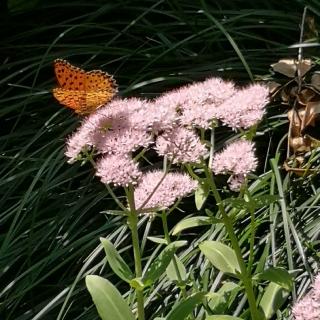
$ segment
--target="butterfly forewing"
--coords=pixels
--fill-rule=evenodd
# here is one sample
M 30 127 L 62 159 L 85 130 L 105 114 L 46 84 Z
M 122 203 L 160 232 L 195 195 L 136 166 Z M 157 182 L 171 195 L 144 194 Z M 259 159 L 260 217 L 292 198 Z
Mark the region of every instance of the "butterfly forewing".
M 62 88 L 73 90 L 85 90 L 85 80 L 86 76 L 85 71 L 79 68 L 72 65 L 68 62 L 64 60 L 60 59 L 56 59 L 54 63 L 55 75 L 56 73 L 57 80 L 59 84 Z

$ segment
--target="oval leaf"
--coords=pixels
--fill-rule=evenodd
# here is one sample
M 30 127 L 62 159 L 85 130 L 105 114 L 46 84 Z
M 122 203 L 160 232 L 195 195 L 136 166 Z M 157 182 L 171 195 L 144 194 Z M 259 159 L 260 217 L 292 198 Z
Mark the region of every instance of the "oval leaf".
M 85 281 L 88 289 L 99 314 L 102 320 L 135 320 L 135 318 L 131 311 L 129 307 L 119 292 L 108 280 L 98 276 L 92 275 L 87 275 Z
M 181 261 L 175 254 L 173 258 L 166 269 L 166 271 L 168 278 L 172 281 L 179 281 L 179 277 L 180 276 L 181 281 L 185 281 L 187 277 L 186 270 L 183 263 Z M 179 274 L 180 275 L 178 276 L 176 268 L 178 269 Z
M 193 217 L 184 219 L 177 223 L 173 230 L 172 234 L 175 235 L 186 229 L 197 227 L 199 226 L 210 225 L 214 223 L 218 223 L 221 222 L 220 220 L 212 217 L 202 216 L 195 216 L 197 217 Z
M 266 318 L 266 319 L 270 319 L 282 305 L 286 300 L 289 294 L 289 293 L 280 286 L 278 284 L 271 282 L 267 287 L 260 301 L 259 305 L 263 312 Z
M 219 270 L 225 273 L 229 273 L 235 275 L 240 272 L 240 269 L 235 252 L 231 248 L 224 244 L 220 242 L 216 241 L 204 241 L 198 246 L 202 252 L 213 265 Z
M 243 320 L 242 318 L 226 315 L 211 315 L 213 316 L 209 316 L 204 319 L 206 320 Z
M 152 285 L 155 281 L 161 277 L 161 276 L 165 271 L 173 257 L 177 249 L 182 246 L 187 244 L 187 241 L 177 241 L 169 244 L 152 263 L 143 278 L 143 282 L 144 282 L 146 286 Z
M 156 237 L 151 236 L 147 237 L 147 239 L 155 243 L 159 244 L 163 244 L 167 245 L 168 243 L 166 239 L 157 237 Z
M 197 305 L 202 302 L 203 299 L 205 295 L 206 294 L 202 292 L 198 292 L 188 297 L 187 299 L 183 300 L 176 305 L 170 312 L 166 318 L 166 320 L 180 320 L 184 319 L 192 312 L 196 305 Z
M 293 283 L 293 279 L 292 275 L 290 275 L 288 271 L 283 268 L 275 267 L 273 267 L 266 270 L 261 274 L 259 275 L 259 279 L 273 282 L 279 285 L 288 291 L 291 291 Z
M 104 238 L 100 238 L 100 240 L 104 248 L 106 256 L 106 258 L 110 266 L 114 272 L 116 274 L 123 280 L 129 283 L 134 277 L 129 267 L 126 263 L 122 258 L 116 249 L 113 245 L 108 239 Z
M 200 183 L 198 187 L 195 192 L 195 202 L 197 210 L 200 211 L 207 198 L 209 194 L 209 190 L 210 190 L 208 185 L 203 183 Z

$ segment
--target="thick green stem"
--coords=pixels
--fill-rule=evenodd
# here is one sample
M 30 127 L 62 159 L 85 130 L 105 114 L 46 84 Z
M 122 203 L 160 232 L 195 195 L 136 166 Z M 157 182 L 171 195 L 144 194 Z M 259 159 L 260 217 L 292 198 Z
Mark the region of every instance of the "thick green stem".
M 250 275 L 248 273 L 245 262 L 242 256 L 241 249 L 239 245 L 238 240 L 234 231 L 232 221 L 226 212 L 222 202 L 222 200 L 215 184 L 212 174 L 208 169 L 209 168 L 205 164 L 204 167 L 207 179 L 210 184 L 210 188 L 218 205 L 219 211 L 221 213 L 222 219 L 231 242 L 232 247 L 235 252 L 240 269 L 241 277 L 247 297 L 251 314 L 252 319 L 257 320 L 261 318 L 260 314 L 257 308 L 256 301 L 254 294 L 253 287 Z
M 138 278 L 142 276 L 142 269 L 140 249 L 138 231 L 138 217 L 135 206 L 134 199 L 133 188 L 129 186 L 129 190 L 127 190 L 127 195 L 130 211 L 128 214 L 128 221 L 132 236 L 132 241 L 134 254 L 135 268 L 135 276 Z M 145 320 L 144 311 L 144 298 L 142 290 L 136 289 L 137 304 L 138 314 L 138 320 Z

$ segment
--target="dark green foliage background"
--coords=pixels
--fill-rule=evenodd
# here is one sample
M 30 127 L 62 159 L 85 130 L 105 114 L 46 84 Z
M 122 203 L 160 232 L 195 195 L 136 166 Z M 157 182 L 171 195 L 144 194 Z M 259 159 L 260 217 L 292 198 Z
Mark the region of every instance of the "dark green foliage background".
M 282 57 L 296 56 L 297 51 L 287 47 L 299 41 L 299 26 L 304 6 L 308 3 L 311 12 L 317 20 L 320 10 L 319 1 L 238 0 L 220 1 L 171 0 L 91 1 L 44 1 L 1 1 L 0 24 L 1 45 L 0 58 L 0 112 L 1 116 L 0 171 L 0 224 L 1 228 L 0 269 L 1 319 L 15 320 L 36 319 L 57 319 L 67 292 L 77 277 L 88 271 L 93 272 L 102 266 L 103 253 L 95 250 L 99 244 L 99 236 L 113 235 L 118 242 L 126 241 L 127 233 L 121 233 L 121 219 L 100 212 L 115 207 L 101 183 L 94 179 L 90 166 L 68 165 L 63 154 L 65 138 L 75 127 L 79 120 L 72 112 L 61 107 L 52 97 L 50 91 L 55 84 L 52 63 L 55 58 L 63 58 L 89 69 L 98 68 L 113 74 L 120 87 L 120 95 L 153 97 L 170 88 L 195 80 L 201 80 L 210 75 L 233 79 L 240 85 L 250 82 L 250 73 L 256 76 L 268 74 L 270 64 Z M 67 304 L 65 319 L 99 319 L 81 279 L 76 285 Z M 260 144 L 269 144 L 268 135 Z M 226 139 L 218 134 L 220 143 Z M 43 316 L 34 317 L 42 310 Z

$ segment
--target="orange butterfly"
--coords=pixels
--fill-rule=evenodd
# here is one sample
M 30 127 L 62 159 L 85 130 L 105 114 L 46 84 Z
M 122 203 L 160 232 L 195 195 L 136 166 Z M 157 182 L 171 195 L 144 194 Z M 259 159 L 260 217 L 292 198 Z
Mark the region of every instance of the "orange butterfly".
M 56 59 L 54 62 L 54 69 L 59 87 L 53 89 L 53 95 L 60 103 L 72 109 L 77 113 L 81 115 L 90 114 L 104 104 L 110 101 L 117 92 L 117 86 L 115 81 L 112 76 L 107 73 L 100 70 L 93 70 L 86 73 L 84 70 L 74 66 L 65 60 L 61 59 Z

